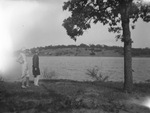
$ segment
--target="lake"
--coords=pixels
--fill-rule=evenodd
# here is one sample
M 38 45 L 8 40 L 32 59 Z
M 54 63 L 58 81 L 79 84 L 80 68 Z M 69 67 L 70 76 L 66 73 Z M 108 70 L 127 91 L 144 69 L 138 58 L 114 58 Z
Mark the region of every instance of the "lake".
M 40 66 L 41 72 L 42 74 L 43 70 L 47 70 L 46 72 L 50 74 L 51 75 L 56 75 L 52 78 L 59 79 L 68 79 L 82 81 L 92 80 L 92 78 L 91 78 L 86 74 L 87 70 L 93 68 L 94 66 L 98 66 L 100 68 L 100 72 L 101 72 L 103 76 L 109 76 L 108 80 L 111 81 L 123 81 L 124 75 L 124 66 L 123 57 L 77 57 L 63 56 L 65 57 L 59 56 L 61 57 L 40 57 Z M 150 58 L 133 58 L 133 70 L 134 70 L 133 74 L 134 82 L 143 82 L 148 79 L 150 79 Z M 14 81 L 18 81 L 20 77 L 21 71 L 19 63 L 14 65 L 15 68 L 7 73 L 5 73 L 5 80 Z M 31 77 L 31 79 L 33 79 L 32 70 L 32 57 L 28 57 L 29 66 Z

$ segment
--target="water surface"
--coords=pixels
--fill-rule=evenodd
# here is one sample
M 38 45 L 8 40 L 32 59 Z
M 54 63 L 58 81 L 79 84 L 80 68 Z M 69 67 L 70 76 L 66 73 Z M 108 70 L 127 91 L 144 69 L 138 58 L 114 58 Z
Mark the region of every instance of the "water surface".
M 68 79 L 81 81 L 92 80 L 92 78 L 91 78 L 86 74 L 87 70 L 93 68 L 94 66 L 98 66 L 100 68 L 100 72 L 101 72 L 103 76 L 109 76 L 109 80 L 112 81 L 123 81 L 124 76 L 124 72 L 123 57 L 69 57 L 65 57 L 59 56 L 61 57 L 40 57 L 40 65 L 41 73 L 47 68 L 48 73 L 55 75 L 54 79 L 55 78 L 60 79 Z M 133 70 L 134 70 L 133 74 L 134 82 L 138 82 L 142 81 L 143 82 L 148 79 L 150 79 L 150 58 L 133 58 Z M 13 81 L 19 80 L 21 73 L 20 65 L 16 64 L 15 67 L 16 67 L 11 74 L 9 73 L 6 78 Z M 32 70 L 32 57 L 28 57 L 29 66 L 30 72 L 31 77 L 29 78 L 33 79 Z

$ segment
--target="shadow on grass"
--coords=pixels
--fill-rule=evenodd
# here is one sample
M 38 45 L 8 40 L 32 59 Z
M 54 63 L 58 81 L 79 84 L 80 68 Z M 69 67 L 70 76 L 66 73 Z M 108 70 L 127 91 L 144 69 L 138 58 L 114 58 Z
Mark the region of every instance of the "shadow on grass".
M 137 92 L 141 93 L 150 94 L 150 83 L 136 83 L 135 85 L 134 83 L 134 88 L 133 92 Z

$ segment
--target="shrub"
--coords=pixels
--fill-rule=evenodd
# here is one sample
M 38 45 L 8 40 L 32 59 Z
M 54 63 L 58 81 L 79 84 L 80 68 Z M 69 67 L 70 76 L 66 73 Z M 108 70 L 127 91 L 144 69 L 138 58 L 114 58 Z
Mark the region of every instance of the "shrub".
M 3 75 L 1 71 L 0 74 L 0 82 L 4 82 L 4 78 L 1 76 Z
M 93 67 L 95 68 L 87 69 L 86 75 L 87 74 L 88 75 L 96 81 L 106 82 L 108 80 L 109 76 L 103 76 L 101 71 L 100 73 L 100 70 L 98 66 Z
M 0 76 L 0 82 L 4 81 L 3 77 Z
M 43 69 L 42 74 L 44 79 L 51 79 L 56 76 L 56 72 L 54 71 L 49 72 L 47 68 L 48 67 L 44 68 Z
M 92 52 L 89 54 L 94 56 L 95 54 L 95 52 Z

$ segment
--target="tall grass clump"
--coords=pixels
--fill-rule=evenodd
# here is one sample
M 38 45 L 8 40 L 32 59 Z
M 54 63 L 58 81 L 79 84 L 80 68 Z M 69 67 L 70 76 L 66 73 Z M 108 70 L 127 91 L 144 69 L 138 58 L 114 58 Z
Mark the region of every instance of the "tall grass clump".
M 106 82 L 108 80 L 109 76 L 104 76 L 100 70 L 101 69 L 97 66 L 94 67 L 89 69 L 88 68 L 86 74 L 91 77 L 94 81 Z
M 2 76 L 0 76 L 0 82 L 3 82 L 4 80 Z
M 4 82 L 3 74 L 4 73 L 0 72 L 0 82 Z
M 52 78 L 56 77 L 56 72 L 54 71 L 49 72 L 47 67 L 45 68 L 43 68 L 42 74 L 44 79 L 52 79 Z
M 7 95 L 6 89 L 3 83 L 4 83 L 4 79 L 0 73 L 0 103 L 1 105 L 1 101 L 4 100 L 6 93 Z

